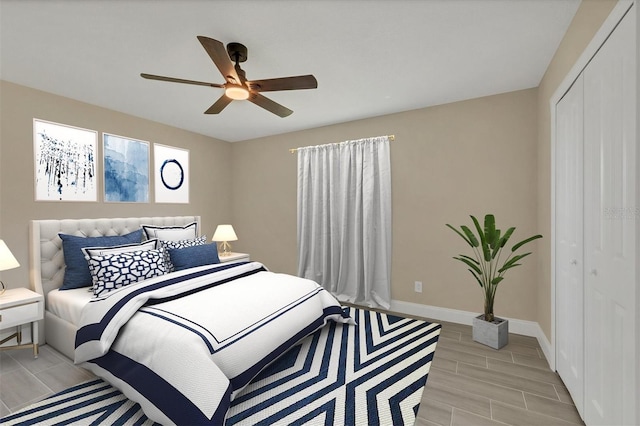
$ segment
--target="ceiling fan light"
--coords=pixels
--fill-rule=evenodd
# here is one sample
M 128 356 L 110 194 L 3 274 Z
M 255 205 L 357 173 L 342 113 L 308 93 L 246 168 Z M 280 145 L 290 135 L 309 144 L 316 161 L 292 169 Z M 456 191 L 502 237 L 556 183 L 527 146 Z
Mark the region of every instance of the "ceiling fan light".
M 230 98 L 234 100 L 245 100 L 249 98 L 249 91 L 245 88 L 241 86 L 229 86 L 225 88 L 225 95 Z

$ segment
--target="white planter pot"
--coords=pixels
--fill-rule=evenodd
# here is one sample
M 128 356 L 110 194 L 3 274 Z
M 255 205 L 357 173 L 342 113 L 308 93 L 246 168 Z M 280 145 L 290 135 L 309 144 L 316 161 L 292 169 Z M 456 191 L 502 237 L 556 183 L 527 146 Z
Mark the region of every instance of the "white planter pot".
M 472 336 L 474 341 L 486 345 L 495 349 L 500 349 L 508 343 L 508 320 L 495 317 L 493 322 L 484 321 L 484 315 L 482 314 L 473 319 L 472 330 Z

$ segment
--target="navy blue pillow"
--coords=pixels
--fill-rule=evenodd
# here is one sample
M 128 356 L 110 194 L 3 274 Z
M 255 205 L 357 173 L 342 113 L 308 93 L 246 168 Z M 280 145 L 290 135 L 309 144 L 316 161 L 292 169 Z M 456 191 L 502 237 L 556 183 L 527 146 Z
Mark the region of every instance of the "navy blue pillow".
M 140 229 L 125 235 L 117 236 L 84 237 L 65 234 L 60 233 L 59 235 L 62 240 L 63 251 L 66 267 L 62 287 L 59 289 L 63 290 L 87 287 L 92 286 L 92 278 L 82 248 L 89 247 L 101 247 L 114 246 L 135 243 L 140 243 L 142 238 L 142 229 Z
M 169 249 L 170 258 L 175 270 L 176 271 L 199 266 L 220 263 L 218 255 L 217 244 L 214 243 L 176 249 Z

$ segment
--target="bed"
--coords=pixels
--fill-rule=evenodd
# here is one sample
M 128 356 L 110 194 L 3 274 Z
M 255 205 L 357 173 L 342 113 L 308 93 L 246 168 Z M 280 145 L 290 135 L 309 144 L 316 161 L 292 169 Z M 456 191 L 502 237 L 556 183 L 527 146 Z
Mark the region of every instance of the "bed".
M 104 218 L 95 219 L 31 220 L 30 225 L 30 274 L 31 288 L 45 297 L 45 319 L 41 329 L 45 333 L 40 333 L 41 339 L 40 344 L 46 343 L 71 359 L 74 359 L 75 337 L 81 309 L 92 296 L 91 292 L 81 291 L 74 291 L 74 300 L 57 300 L 58 305 L 52 307 L 52 297 L 61 296 L 58 292 L 64 281 L 65 264 L 60 233 L 88 237 L 123 235 L 140 228 L 142 224 L 165 226 L 177 225 L 182 226 L 195 222 L 200 226 L 200 216 L 179 216 L 175 217 Z M 67 301 L 70 305 L 64 305 Z
M 354 324 L 336 299 L 314 282 L 289 275 L 272 273 L 259 262 L 217 263 L 217 248 L 198 233 L 200 218 L 196 216 L 31 221 L 31 277 L 33 287 L 45 297 L 45 342 L 121 390 L 128 398 L 139 403 L 147 417 L 162 424 L 222 424 L 232 400 L 258 373 L 306 336 L 321 328 L 329 321 Z M 71 250 L 72 245 L 80 244 L 92 284 L 89 288 L 76 276 L 77 256 Z M 168 237 L 195 231 L 196 235 L 188 239 Z M 105 247 L 94 247 L 89 241 L 105 242 Z M 208 261 L 198 263 L 206 249 Z M 210 250 L 215 250 L 215 261 L 211 261 Z M 198 240 L 198 244 L 182 245 Z M 139 238 L 142 227 L 145 235 Z

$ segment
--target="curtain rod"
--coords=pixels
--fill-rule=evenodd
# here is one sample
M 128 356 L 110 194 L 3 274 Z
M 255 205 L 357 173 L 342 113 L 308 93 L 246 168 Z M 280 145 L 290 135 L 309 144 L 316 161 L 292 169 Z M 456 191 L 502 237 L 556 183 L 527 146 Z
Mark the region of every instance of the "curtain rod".
M 391 134 L 393 135 L 387 135 L 390 141 L 394 141 L 395 139 L 395 135 Z M 293 154 L 293 153 L 297 152 L 298 148 L 291 148 L 290 147 L 289 152 Z

